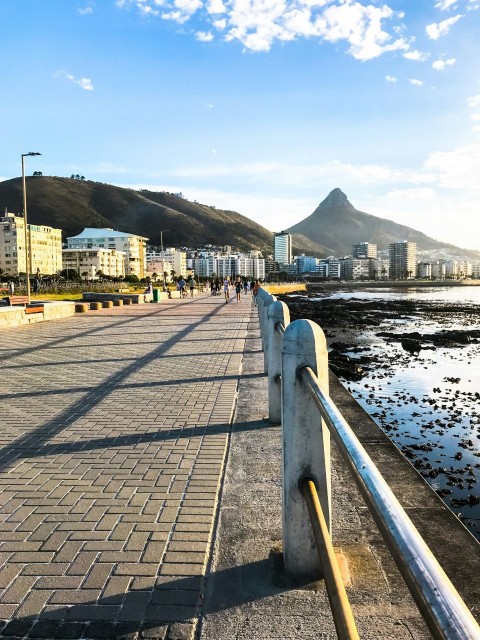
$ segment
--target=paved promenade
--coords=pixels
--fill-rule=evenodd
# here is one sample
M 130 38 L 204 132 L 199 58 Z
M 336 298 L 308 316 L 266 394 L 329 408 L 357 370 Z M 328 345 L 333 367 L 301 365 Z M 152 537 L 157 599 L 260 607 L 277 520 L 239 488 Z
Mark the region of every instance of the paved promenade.
M 0 520 L 1 560 L 0 637 L 61 638 L 157 638 L 179 640 L 192 637 L 202 599 L 201 584 L 208 560 L 218 494 L 224 463 L 252 300 L 225 305 L 222 298 L 203 295 L 196 299 L 118 308 L 2 331 L 0 355 L 2 381 L 0 403 Z

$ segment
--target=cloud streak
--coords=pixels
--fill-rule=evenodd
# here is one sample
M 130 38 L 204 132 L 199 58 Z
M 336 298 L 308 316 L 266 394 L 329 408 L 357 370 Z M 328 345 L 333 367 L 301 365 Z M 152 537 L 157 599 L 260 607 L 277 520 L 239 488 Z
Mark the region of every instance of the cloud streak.
M 67 80 L 79 86 L 83 89 L 87 91 L 93 91 L 94 87 L 90 78 L 84 78 L 84 77 L 77 79 L 71 74 L 65 71 L 59 70 L 53 74 L 53 78 L 62 78 Z

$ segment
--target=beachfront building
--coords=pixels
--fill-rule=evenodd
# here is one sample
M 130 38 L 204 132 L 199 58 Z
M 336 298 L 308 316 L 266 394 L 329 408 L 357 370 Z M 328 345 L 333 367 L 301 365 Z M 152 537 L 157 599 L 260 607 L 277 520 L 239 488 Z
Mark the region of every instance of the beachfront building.
M 95 248 L 115 250 L 124 254 L 124 271 L 126 276 L 134 275 L 141 279 L 145 277 L 146 267 L 146 244 L 147 238 L 124 232 L 116 231 L 109 228 L 85 228 L 79 235 L 67 238 L 67 248 L 70 249 L 86 250 Z
M 282 271 L 284 266 L 292 263 L 292 238 L 290 234 L 284 231 L 274 234 L 274 261 L 278 263 L 280 271 Z
M 480 279 L 480 262 L 478 262 L 472 264 L 472 278 L 476 279 Z
M 361 242 L 352 246 L 352 258 L 357 259 L 364 259 L 368 258 L 377 259 L 377 245 L 372 243 L 366 242 Z
M 329 256 L 328 258 L 320 260 L 317 266 L 317 273 L 320 277 L 328 279 L 340 279 L 342 271 L 341 261 L 333 256 Z
M 432 264 L 429 262 L 419 262 L 417 265 L 417 278 L 422 279 L 431 279 L 432 277 Z
M 187 270 L 187 256 L 186 252 L 172 247 L 166 249 L 163 251 L 148 251 L 146 254 L 147 270 L 150 275 L 154 273 L 161 275 L 165 272 L 170 276 L 172 271 L 178 276 L 182 275 L 185 277 Z
M 316 273 L 317 269 L 317 265 L 319 261 L 316 257 L 311 256 L 307 256 L 304 254 L 300 255 L 295 258 L 296 266 L 296 273 L 300 274 L 311 273 Z
M 409 241 L 400 241 L 402 242 L 391 243 L 389 246 L 389 259 L 390 279 L 395 280 L 414 279 L 416 274 L 416 261 L 417 244 Z
M 439 280 L 444 280 L 446 277 L 446 266 L 444 262 L 440 260 L 433 263 L 432 264 L 431 273 L 432 279 Z
M 62 253 L 63 255 L 63 269 L 68 271 L 70 269 L 75 270 L 82 278 L 90 280 L 96 280 L 103 276 L 118 278 L 123 278 L 125 275 L 125 253 L 114 249 L 97 248 L 87 249 L 64 249 Z
M 31 254 L 30 274 L 56 275 L 62 268 L 62 245 L 61 230 L 47 226 L 27 224 L 28 242 Z M 17 276 L 21 273 L 26 273 L 27 267 L 27 252 L 25 246 L 25 229 L 23 216 L 12 213 L 6 212 L 0 218 L 0 267 L 8 275 Z
M 342 277 L 347 280 L 369 280 L 372 276 L 372 271 L 371 260 L 367 258 L 360 259 L 350 258 L 346 258 L 342 260 Z

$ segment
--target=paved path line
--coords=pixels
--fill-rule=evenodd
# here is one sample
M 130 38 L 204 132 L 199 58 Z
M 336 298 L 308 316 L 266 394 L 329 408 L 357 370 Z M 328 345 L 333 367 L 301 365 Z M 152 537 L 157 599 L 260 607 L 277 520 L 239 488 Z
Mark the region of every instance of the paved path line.
M 0 618 L 4 620 L 0 637 L 59 638 L 192 638 L 203 598 L 203 581 L 227 447 L 251 304 L 250 298 L 225 305 L 220 298 L 202 296 L 193 300 L 117 308 L 3 331 L 0 352 L 2 376 L 0 447 Z

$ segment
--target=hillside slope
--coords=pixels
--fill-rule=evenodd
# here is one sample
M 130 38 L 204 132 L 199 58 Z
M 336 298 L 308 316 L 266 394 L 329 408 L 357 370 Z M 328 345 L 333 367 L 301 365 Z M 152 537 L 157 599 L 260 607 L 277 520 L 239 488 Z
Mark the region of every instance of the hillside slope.
M 101 183 L 64 178 L 43 176 L 27 178 L 28 218 L 30 223 L 47 225 L 62 229 L 64 238 L 80 233 L 86 227 L 107 227 L 148 237 L 150 244 L 160 245 L 160 231 L 163 231 L 163 245 L 195 247 L 207 244 L 219 245 L 230 244 L 243 250 L 254 248 L 272 253 L 272 232 L 239 213 L 191 202 L 168 193 L 133 190 Z M 0 182 L 0 206 L 12 212 L 19 212 L 23 210 L 21 178 Z

